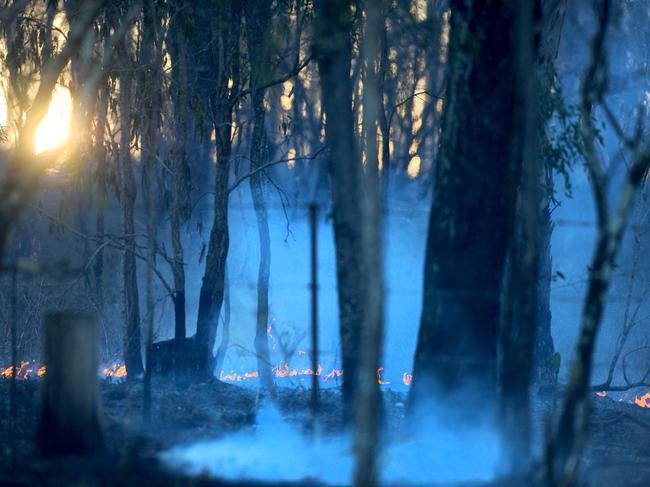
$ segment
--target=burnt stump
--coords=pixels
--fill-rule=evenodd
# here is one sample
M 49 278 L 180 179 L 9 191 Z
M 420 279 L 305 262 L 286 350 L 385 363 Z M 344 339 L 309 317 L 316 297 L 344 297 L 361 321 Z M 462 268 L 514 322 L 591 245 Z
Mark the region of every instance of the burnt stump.
M 81 455 L 97 453 L 103 446 L 103 438 L 100 417 L 101 404 L 98 371 L 98 325 L 94 316 L 75 312 L 59 312 L 48 314 L 45 318 L 44 360 L 46 367 L 46 372 L 42 386 L 41 416 L 37 435 L 37 442 L 43 456 Z

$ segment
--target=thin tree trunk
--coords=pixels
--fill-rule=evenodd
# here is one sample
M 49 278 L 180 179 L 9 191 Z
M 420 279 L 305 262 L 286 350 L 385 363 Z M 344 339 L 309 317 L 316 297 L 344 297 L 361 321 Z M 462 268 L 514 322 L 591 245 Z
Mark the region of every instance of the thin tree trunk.
M 156 210 L 155 206 L 156 180 L 155 171 L 158 155 L 161 119 L 160 107 L 162 103 L 160 92 L 162 85 L 162 54 L 161 13 L 157 8 L 154 0 L 147 0 L 143 6 L 143 34 L 140 59 L 144 69 L 140 84 L 140 97 L 144 104 L 145 119 L 143 123 L 142 144 L 142 152 L 146 199 L 145 207 L 147 214 L 146 222 L 147 238 L 146 298 L 147 313 L 146 326 L 146 362 L 143 399 L 143 420 L 148 423 L 151 419 L 151 388 L 154 330 L 154 301 L 153 270 L 155 265 L 156 243 Z
M 94 133 L 94 152 L 99 174 L 99 183 L 95 185 L 96 191 L 103 195 L 107 189 L 106 173 L 108 168 L 106 150 L 104 143 L 108 112 L 108 89 L 105 85 L 101 85 L 98 90 L 97 105 L 97 121 Z M 104 279 L 104 249 L 105 225 L 104 202 L 102 198 L 100 201 L 94 201 L 97 206 L 95 217 L 95 229 L 97 237 L 100 239 L 95 250 L 96 253 L 93 267 L 94 289 L 97 301 L 97 308 L 103 313 L 105 302 L 103 279 Z M 105 21 L 103 27 L 107 30 L 108 21 Z
M 225 281 L 224 314 L 222 334 L 222 339 L 215 357 L 215 370 L 219 373 L 221 372 L 229 344 L 230 336 L 231 303 L 230 298 L 230 288 L 227 269 L 226 268 Z
M 120 114 L 120 140 L 118 156 L 118 161 L 120 172 L 120 197 L 122 208 L 122 223 L 125 242 L 125 250 L 123 254 L 123 273 L 125 324 L 123 339 L 123 354 L 129 378 L 136 378 L 144 372 L 141 351 L 139 296 L 135 253 L 136 249 L 134 211 L 137 190 L 133 170 L 133 162 L 130 153 L 133 97 L 131 93 L 133 81 L 130 61 L 131 57 L 129 43 L 126 39 L 119 47 L 120 58 L 124 64 L 119 76 L 120 82 L 119 102 Z
M 384 296 L 383 282 L 382 229 L 381 216 L 382 204 L 379 169 L 377 134 L 383 109 L 383 97 L 381 89 L 381 72 L 375 71 L 381 56 L 381 40 L 385 25 L 384 8 L 385 2 L 381 0 L 366 0 L 364 4 L 366 16 L 363 49 L 364 78 L 363 119 L 366 155 L 366 170 L 360 181 L 359 193 L 362 218 L 360 222 L 363 254 L 362 277 L 364 285 L 363 318 L 361 333 L 360 362 L 356 392 L 356 444 L 357 462 L 355 474 L 355 486 L 368 487 L 378 485 L 380 478 L 378 457 L 380 452 L 379 424 L 382 407 L 378 381 L 375 375 L 380 366 L 383 341 Z
M 251 94 L 253 114 L 253 127 L 250 152 L 251 171 L 264 165 L 268 159 L 264 101 L 265 90 L 256 88 L 264 84 L 266 75 L 269 49 L 266 43 L 271 14 L 269 6 L 263 2 L 247 2 L 246 7 L 246 30 L 251 73 Z M 257 306 L 255 344 L 261 388 L 263 393 L 274 395 L 268 341 L 267 329 L 269 321 L 269 288 L 271 256 L 268 212 L 262 183 L 266 173 L 262 171 L 252 175 L 249 179 L 252 198 L 257 220 L 260 248 L 260 256 L 257 285 Z
M 342 353 L 343 381 L 344 421 L 349 423 L 354 417 L 353 401 L 357 378 L 361 323 L 363 319 L 364 285 L 361 268 L 363 251 L 359 224 L 361 217 L 358 195 L 362 171 L 354 138 L 355 134 L 352 110 L 352 84 L 350 78 L 352 17 L 341 13 L 350 11 L 350 2 L 346 0 L 317 1 L 317 18 L 315 52 L 319 67 L 323 110 L 326 117 L 326 140 L 330 150 L 329 165 L 333 207 L 333 220 L 336 257 L 340 336 Z
M 555 433 L 547 451 L 554 453 L 555 458 L 547 458 L 547 472 L 549 484 L 559 480 L 563 486 L 571 486 L 577 483 L 581 454 L 586 443 L 589 427 L 589 385 L 593 364 L 593 355 L 606 303 L 606 297 L 612 278 L 616 257 L 638 189 L 650 168 L 650 143 L 643 143 L 639 136 L 628 145 L 632 156 L 620 189 L 617 203 L 612 205 L 609 200 L 609 177 L 603 170 L 598 143 L 598 134 L 593 115 L 597 104 L 603 99 L 605 86 L 601 80 L 607 77 L 607 43 L 614 6 L 610 0 L 602 0 L 597 11 L 599 24 L 591 46 L 590 58 L 581 93 L 580 131 L 582 148 L 594 195 L 598 226 L 595 248 L 589 271 L 589 278 L 575 354 L 572 361 L 562 409 Z
M 167 40 L 172 57 L 173 103 L 175 130 L 175 145 L 172 154 L 172 169 L 170 222 L 171 240 L 173 252 L 172 272 L 174 281 L 174 293 L 173 297 L 175 326 L 174 327 L 174 369 L 178 372 L 182 362 L 182 357 L 185 350 L 186 330 L 186 282 L 184 262 L 184 251 L 181 235 L 181 226 L 186 217 L 186 206 L 184 196 L 189 193 L 188 174 L 188 146 L 190 117 L 189 92 L 187 41 L 183 27 L 182 18 L 183 12 L 179 10 L 175 12 L 171 20 Z
M 542 175 L 542 182 L 546 187 L 544 199 L 539 219 L 539 272 L 538 295 L 537 336 L 535 354 L 535 382 L 538 387 L 548 388 L 553 387 L 555 376 L 553 364 L 554 348 L 551 326 L 550 290 L 552 274 L 551 240 L 553 229 L 551 218 L 550 201 L 553 190 L 553 180 L 552 175 Z M 543 0 L 542 5 L 542 28 L 538 58 L 539 87 L 541 96 L 549 96 L 551 88 L 554 84 L 555 64 L 559 48 L 567 5 L 567 0 Z
M 230 172 L 233 102 L 230 98 L 232 93 L 239 88 L 238 69 L 239 44 L 241 15 L 241 4 L 237 0 L 222 1 L 222 8 L 212 21 L 213 41 L 224 47 L 215 56 L 214 65 L 218 66 L 214 73 L 214 92 L 212 96 L 212 118 L 216 135 L 216 174 L 213 222 L 208 247 L 204 275 L 199 298 L 196 339 L 198 372 L 203 376 L 213 376 L 213 351 L 220 312 L 223 305 L 225 273 L 229 244 L 228 213 L 228 185 Z M 229 80 L 232 80 L 232 88 L 228 88 Z
M 537 290 L 538 294 L 537 323 L 537 338 L 535 344 L 535 355 L 534 382 L 536 387 L 548 390 L 552 387 L 555 381 L 555 374 L 553 364 L 553 357 L 555 352 L 553 338 L 551 334 L 551 313 L 550 302 L 552 274 L 551 240 L 553 228 L 548 200 L 541 209 L 539 220 L 539 261 L 538 265 L 539 277 Z

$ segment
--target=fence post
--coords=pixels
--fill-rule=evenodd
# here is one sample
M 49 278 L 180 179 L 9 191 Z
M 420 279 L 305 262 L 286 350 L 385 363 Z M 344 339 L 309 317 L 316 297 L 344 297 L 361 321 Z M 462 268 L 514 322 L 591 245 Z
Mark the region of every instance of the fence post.
M 314 423 L 319 412 L 319 388 L 318 363 L 319 348 L 318 345 L 318 298 L 317 237 L 318 213 L 318 206 L 310 203 L 309 208 L 310 236 L 310 257 L 311 279 L 310 287 L 311 293 L 311 353 L 312 371 L 311 406 Z

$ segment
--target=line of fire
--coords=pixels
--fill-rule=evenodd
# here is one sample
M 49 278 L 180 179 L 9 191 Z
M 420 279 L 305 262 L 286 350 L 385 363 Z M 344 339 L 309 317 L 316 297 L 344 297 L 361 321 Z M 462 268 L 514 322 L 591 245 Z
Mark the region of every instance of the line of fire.
M 650 0 L 0 0 L 0 486 L 224 486 L 639 487 L 650 483 L 650 184 Z

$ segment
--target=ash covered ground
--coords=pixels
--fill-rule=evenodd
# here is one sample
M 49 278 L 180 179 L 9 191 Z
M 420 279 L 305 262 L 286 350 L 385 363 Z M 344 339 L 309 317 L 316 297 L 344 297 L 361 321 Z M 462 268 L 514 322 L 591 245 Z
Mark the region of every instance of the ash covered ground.
M 204 444 L 236 435 L 249 434 L 253 438 L 258 427 L 257 414 L 264 406 L 255 389 L 216 381 L 180 384 L 168 379 L 155 378 L 153 384 L 153 410 L 150 424 L 144 424 L 142 417 L 142 382 L 102 382 L 103 411 L 106 451 L 94 458 L 66 458 L 50 460 L 39 457 L 34 441 L 38 420 L 40 379 L 17 381 L 18 408 L 14 419 L 10 414 L 10 380 L 0 380 L 0 486 L 120 485 L 190 485 L 194 486 L 245 485 L 323 485 L 310 480 L 278 480 L 271 482 L 256 480 L 229 480 L 186 469 L 171 468 L 160 460 L 161 454 L 180 451 L 197 444 Z M 650 410 L 628 402 L 633 395 L 600 397 L 593 394 L 590 442 L 582 462 L 582 486 L 646 486 L 650 478 L 650 445 L 647 440 L 650 429 Z M 309 389 L 280 387 L 277 393 L 276 405 L 284 423 L 308 435 L 310 430 Z M 406 416 L 406 392 L 383 389 L 386 442 L 393 442 L 408 423 Z M 321 413 L 319 422 L 323 435 L 340 435 L 342 426 L 339 388 L 321 390 Z M 446 482 L 425 484 L 445 486 L 490 486 L 531 485 L 531 480 L 493 480 L 476 483 Z M 548 397 L 536 396 L 538 436 L 542 436 L 551 401 Z M 491 444 L 481 445 L 481 436 L 464 433 L 468 453 L 472 448 L 485 449 L 485 455 L 490 455 Z M 290 466 L 294 461 L 290 447 L 285 451 L 280 447 L 275 453 L 276 458 Z M 401 461 L 408 466 L 408 458 L 383 458 L 384 463 Z M 433 450 L 420 453 L 430 456 L 433 462 L 442 452 Z M 460 458 L 468 470 L 472 468 L 472 458 Z M 467 399 L 480 407 L 480 394 Z M 401 483 L 384 482 L 388 485 L 406 485 Z M 277 443 L 282 444 L 281 433 Z

